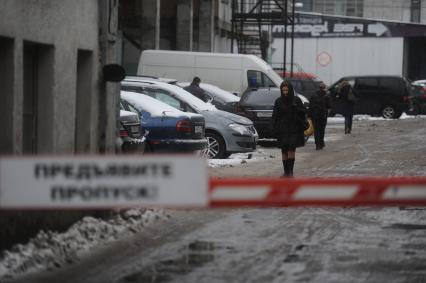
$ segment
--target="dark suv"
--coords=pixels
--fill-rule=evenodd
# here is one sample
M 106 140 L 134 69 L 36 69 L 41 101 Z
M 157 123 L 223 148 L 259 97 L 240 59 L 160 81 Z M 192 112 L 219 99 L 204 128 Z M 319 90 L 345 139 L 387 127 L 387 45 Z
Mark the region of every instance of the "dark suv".
M 354 93 L 357 98 L 355 103 L 354 114 L 366 114 L 374 116 L 382 116 L 385 118 L 399 118 L 403 112 L 408 111 L 411 107 L 410 83 L 403 77 L 397 76 L 352 76 L 342 78 L 335 83 L 331 85 L 329 89 L 332 100 L 332 108 L 331 115 L 336 114 L 342 114 L 342 104 L 341 100 L 337 99 L 336 95 L 338 91 L 338 87 L 342 80 L 346 80 L 353 87 Z
M 313 94 L 314 95 L 319 89 L 319 84 L 322 82 L 316 79 L 309 78 L 290 77 L 292 78 L 286 78 L 286 80 L 290 81 L 292 84 L 296 92 L 302 95 L 308 99 L 309 100 Z

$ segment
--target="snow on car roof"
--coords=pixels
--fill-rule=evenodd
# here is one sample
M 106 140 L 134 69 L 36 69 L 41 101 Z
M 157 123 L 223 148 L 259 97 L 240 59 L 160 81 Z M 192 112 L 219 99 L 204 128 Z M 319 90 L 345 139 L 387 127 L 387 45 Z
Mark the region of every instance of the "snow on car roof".
M 426 80 L 418 80 L 413 82 L 412 83 L 412 84 L 419 85 L 425 85 L 426 84 Z
M 183 112 L 160 101 L 143 94 L 125 91 L 121 91 L 120 95 L 124 99 L 139 109 L 142 109 L 148 112 L 153 116 L 163 116 L 165 113 L 168 116 L 178 116 L 187 115 Z
M 137 81 L 133 81 L 131 82 L 149 83 L 168 91 L 171 92 L 189 104 L 194 108 L 200 111 L 214 111 L 218 109 L 210 103 L 206 103 L 200 99 L 189 93 L 180 87 L 178 86 L 158 81 L 153 80 L 145 81 L 141 79 Z

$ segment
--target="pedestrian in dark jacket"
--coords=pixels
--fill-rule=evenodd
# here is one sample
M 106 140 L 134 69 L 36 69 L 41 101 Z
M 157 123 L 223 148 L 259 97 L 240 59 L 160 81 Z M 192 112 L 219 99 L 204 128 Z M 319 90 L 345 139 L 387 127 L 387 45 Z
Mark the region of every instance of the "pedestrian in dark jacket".
M 281 96 L 275 100 L 272 117 L 274 131 L 277 138 L 278 147 L 281 148 L 282 156 L 282 161 L 284 169 L 283 177 L 292 177 L 295 160 L 295 156 L 296 148 L 303 146 L 305 142 L 304 137 L 306 111 L 300 98 L 296 96 L 293 87 L 290 82 L 285 81 L 280 85 Z
M 320 82 L 319 89 L 315 94 L 311 96 L 310 101 L 310 116 L 312 120 L 314 127 L 314 135 L 316 147 L 316 150 L 320 150 L 324 148 L 325 145 L 324 140 L 325 130 L 327 122 L 328 111 L 331 107 L 331 103 L 326 89 L 326 85 Z
M 342 113 L 345 119 L 345 134 L 350 134 L 352 129 L 352 123 L 353 119 L 354 107 L 356 99 L 354 92 L 350 84 L 345 80 L 343 80 L 340 84 L 338 92 L 336 96 L 336 98 L 340 99 L 342 102 Z
M 200 99 L 205 102 L 207 102 L 212 98 L 201 88 L 200 87 L 201 79 L 198 77 L 194 77 L 192 83 L 188 86 L 184 88 L 184 89 Z

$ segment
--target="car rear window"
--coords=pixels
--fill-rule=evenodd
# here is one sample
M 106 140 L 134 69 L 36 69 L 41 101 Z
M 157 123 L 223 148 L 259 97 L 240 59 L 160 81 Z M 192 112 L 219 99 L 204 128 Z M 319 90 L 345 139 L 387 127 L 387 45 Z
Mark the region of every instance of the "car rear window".
M 380 79 L 380 85 L 382 89 L 385 93 L 391 93 L 394 95 L 403 95 L 404 93 L 402 81 L 398 79 L 394 78 L 384 78 Z
M 303 84 L 305 93 L 306 92 L 314 92 L 316 89 L 316 87 L 313 81 L 304 81 Z
M 378 84 L 378 80 L 375 78 L 359 78 L 357 81 L 357 89 L 362 90 L 378 90 L 379 88 Z
M 303 93 L 303 88 L 302 81 L 300 80 L 295 80 L 289 79 L 289 80 L 293 86 L 294 90 L 299 93 Z

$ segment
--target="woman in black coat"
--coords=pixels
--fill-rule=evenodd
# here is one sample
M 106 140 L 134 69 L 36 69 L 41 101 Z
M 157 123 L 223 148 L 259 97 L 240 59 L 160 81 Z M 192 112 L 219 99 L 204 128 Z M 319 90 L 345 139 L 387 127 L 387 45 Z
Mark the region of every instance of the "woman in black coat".
M 296 96 L 293 87 L 290 82 L 285 81 L 280 85 L 281 95 L 275 102 L 272 116 L 274 132 L 277 138 L 278 145 L 281 149 L 282 155 L 282 161 L 284 169 L 284 177 L 292 177 L 295 160 L 295 156 L 296 148 L 304 145 L 305 116 L 306 110 L 300 98 Z
M 355 100 L 356 100 L 354 92 L 351 86 L 348 81 L 344 80 L 340 83 L 340 85 L 339 90 L 336 97 L 342 101 L 342 113 L 345 119 L 345 134 L 350 134 L 352 129 L 353 116 L 354 110 Z

